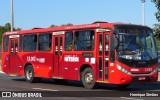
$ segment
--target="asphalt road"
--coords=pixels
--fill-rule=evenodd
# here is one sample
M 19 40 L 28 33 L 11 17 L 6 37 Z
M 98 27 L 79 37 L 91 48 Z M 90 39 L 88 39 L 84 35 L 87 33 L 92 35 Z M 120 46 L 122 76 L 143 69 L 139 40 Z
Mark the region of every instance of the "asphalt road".
M 44 99 L 48 100 L 52 99 L 50 100 L 152 100 L 159 100 L 160 98 L 160 77 L 159 78 L 159 82 L 158 82 L 154 84 L 148 84 L 134 85 L 130 85 L 127 89 L 123 90 L 119 90 L 116 85 L 110 85 L 102 84 L 96 89 L 91 89 L 93 90 L 86 89 L 82 86 L 81 82 L 75 81 L 68 81 L 67 83 L 59 84 L 55 83 L 53 79 L 43 79 L 41 83 L 27 83 L 23 77 L 9 77 L 1 72 L 1 66 L 0 69 L 0 96 L 2 91 L 31 91 L 46 92 L 45 94 L 49 92 L 49 93 L 51 92 L 50 97 L 37 98 L 38 100 L 44 100 Z M 144 93 L 149 92 L 153 92 L 153 93 L 158 91 L 159 97 L 129 97 L 128 95 L 133 92 L 137 93 L 146 92 Z M 73 95 L 69 95 L 67 98 L 68 94 L 77 94 L 79 93 L 80 95 L 85 93 L 89 95 L 89 94 L 94 93 L 92 94 L 94 97 L 83 97 L 83 94 L 81 97 Z M 97 92 L 97 91 L 100 92 L 106 93 L 110 96 L 102 97 L 95 97 Z M 22 98 L 2 98 L 0 97 L 0 99 L 5 100 L 21 100 Z M 23 98 L 24 100 L 35 100 L 36 98 Z M 109 95 L 113 93 L 114 94 L 119 94 L 123 93 L 123 95 L 114 96 L 110 95 L 112 96 Z M 80 92 L 76 93 L 78 92 L 76 91 L 82 91 Z M 160 72 L 159 71 L 159 76 L 160 76 Z M 66 92 L 61 92 L 61 91 L 65 91 Z M 125 96 L 124 94 L 125 94 L 127 95 Z M 127 92 L 125 93 L 123 92 Z M 142 92 L 139 92 L 140 91 Z M 58 93 L 55 93 L 56 92 Z
M 120 90 L 114 85 L 110 85 L 102 84 L 96 89 L 86 89 L 82 86 L 81 82 L 75 81 L 69 81 L 66 83 L 60 84 L 56 84 L 53 79 L 43 79 L 41 83 L 27 83 L 23 77 L 8 77 L 7 75 L 0 73 L 0 91 L 17 91 L 21 92 L 22 91 L 30 91 L 45 92 L 46 94 L 50 94 L 51 97 L 47 97 L 39 98 L 38 99 L 42 100 L 46 99 L 46 100 L 50 99 L 55 100 L 129 100 L 127 99 L 134 100 L 159 100 L 160 98 L 160 82 L 158 82 L 154 84 L 147 84 L 135 85 L 131 85 L 126 89 Z M 158 90 L 159 97 L 131 97 L 127 96 L 128 95 L 133 92 L 138 93 L 145 92 L 151 92 L 156 94 L 157 92 Z M 94 97 L 96 96 L 98 92 L 102 92 L 103 93 L 112 94 L 106 97 Z M 21 100 L 22 98 L 1 98 L 0 99 L 6 99 Z M 82 94 L 86 94 L 90 96 L 90 97 L 85 96 L 80 97 L 76 95 L 80 95 Z M 126 93 L 126 95 L 118 96 L 113 94 L 122 94 Z M 32 99 L 36 99 L 34 98 L 24 98 L 22 99 Z M 69 96 L 70 97 L 65 97 L 65 96 Z M 93 97 L 91 96 L 89 95 L 93 95 Z M 71 95 L 68 95 L 69 94 Z

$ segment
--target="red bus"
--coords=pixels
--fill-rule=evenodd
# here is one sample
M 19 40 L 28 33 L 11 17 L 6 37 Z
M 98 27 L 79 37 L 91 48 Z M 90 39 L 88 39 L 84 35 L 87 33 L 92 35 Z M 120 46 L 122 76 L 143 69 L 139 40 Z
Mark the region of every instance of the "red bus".
M 156 82 L 158 78 L 158 74 L 157 67 L 158 65 L 157 50 L 155 42 L 152 31 L 149 27 L 145 26 L 129 24 L 117 23 L 99 22 L 95 22 L 91 24 L 76 25 L 70 26 L 64 26 L 52 28 L 46 28 L 27 30 L 17 31 L 4 33 L 3 37 L 2 54 L 2 71 L 11 76 L 25 76 L 26 81 L 31 82 L 37 82 L 44 78 L 52 78 L 56 81 L 75 80 L 81 80 L 85 88 L 93 88 L 98 83 L 115 84 L 119 86 L 124 88 L 131 84 L 151 83 Z

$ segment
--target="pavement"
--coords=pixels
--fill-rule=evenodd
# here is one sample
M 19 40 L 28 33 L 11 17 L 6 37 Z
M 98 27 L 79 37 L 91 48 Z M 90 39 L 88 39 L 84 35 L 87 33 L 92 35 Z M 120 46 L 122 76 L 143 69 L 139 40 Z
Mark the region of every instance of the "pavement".
M 41 79 L 43 80 L 39 83 L 30 83 L 26 82 L 24 78 L 20 77 L 9 77 L 4 74 L 0 74 L 0 97 L 1 95 L 1 91 L 5 91 L 3 93 L 6 91 L 13 94 L 12 95 L 11 97 L 16 97 L 21 96 L 22 93 L 25 92 L 24 93 L 28 91 L 30 93 L 35 93 L 37 94 L 32 94 L 38 96 L 37 93 L 41 93 L 43 98 L 40 100 L 48 100 L 48 96 L 50 100 L 160 100 L 160 93 L 157 91 L 160 91 L 160 82 L 155 83 L 151 84 L 142 84 L 136 85 L 132 84 L 126 89 L 119 89 L 117 86 L 109 84 L 100 84 L 100 86 L 98 88 L 94 89 L 88 89 L 84 88 L 80 81 L 67 81 L 69 82 L 59 84 L 57 83 L 52 79 Z M 157 97 L 143 97 L 136 96 L 136 95 L 141 94 L 143 94 L 144 93 L 155 94 L 159 96 Z M 10 98 L 13 100 L 22 100 L 28 99 L 26 98 Z M 2 100 L 7 100 L 4 98 L 2 98 Z M 135 96 L 131 96 L 132 93 Z M 28 98 L 30 100 L 32 100 L 32 98 Z M 36 100 L 36 98 L 33 98 L 33 100 Z M 20 93 L 20 95 L 18 94 L 16 93 Z M 37 98 L 38 100 L 40 99 L 38 98 Z M 1 100 L 1 96 L 0 99 Z

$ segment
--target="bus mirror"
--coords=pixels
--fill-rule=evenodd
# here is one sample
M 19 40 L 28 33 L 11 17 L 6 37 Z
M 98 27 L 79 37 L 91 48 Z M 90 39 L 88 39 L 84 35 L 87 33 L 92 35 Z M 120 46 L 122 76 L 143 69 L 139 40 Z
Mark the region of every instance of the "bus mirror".
M 114 29 L 113 34 L 117 35 L 118 34 L 118 30 L 115 30 Z
M 114 48 L 117 48 L 118 44 L 118 38 L 115 34 L 114 36 Z

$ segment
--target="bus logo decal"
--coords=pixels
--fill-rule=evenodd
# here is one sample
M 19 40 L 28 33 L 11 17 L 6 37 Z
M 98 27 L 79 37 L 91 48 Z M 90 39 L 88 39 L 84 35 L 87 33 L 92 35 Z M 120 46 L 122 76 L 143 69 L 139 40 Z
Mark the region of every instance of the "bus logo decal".
M 39 62 L 40 63 L 45 63 L 45 58 L 38 58 L 35 56 L 27 56 L 27 61 Z
M 64 57 L 64 61 L 67 62 L 79 62 L 79 57 L 76 56 L 78 55 L 65 55 Z

